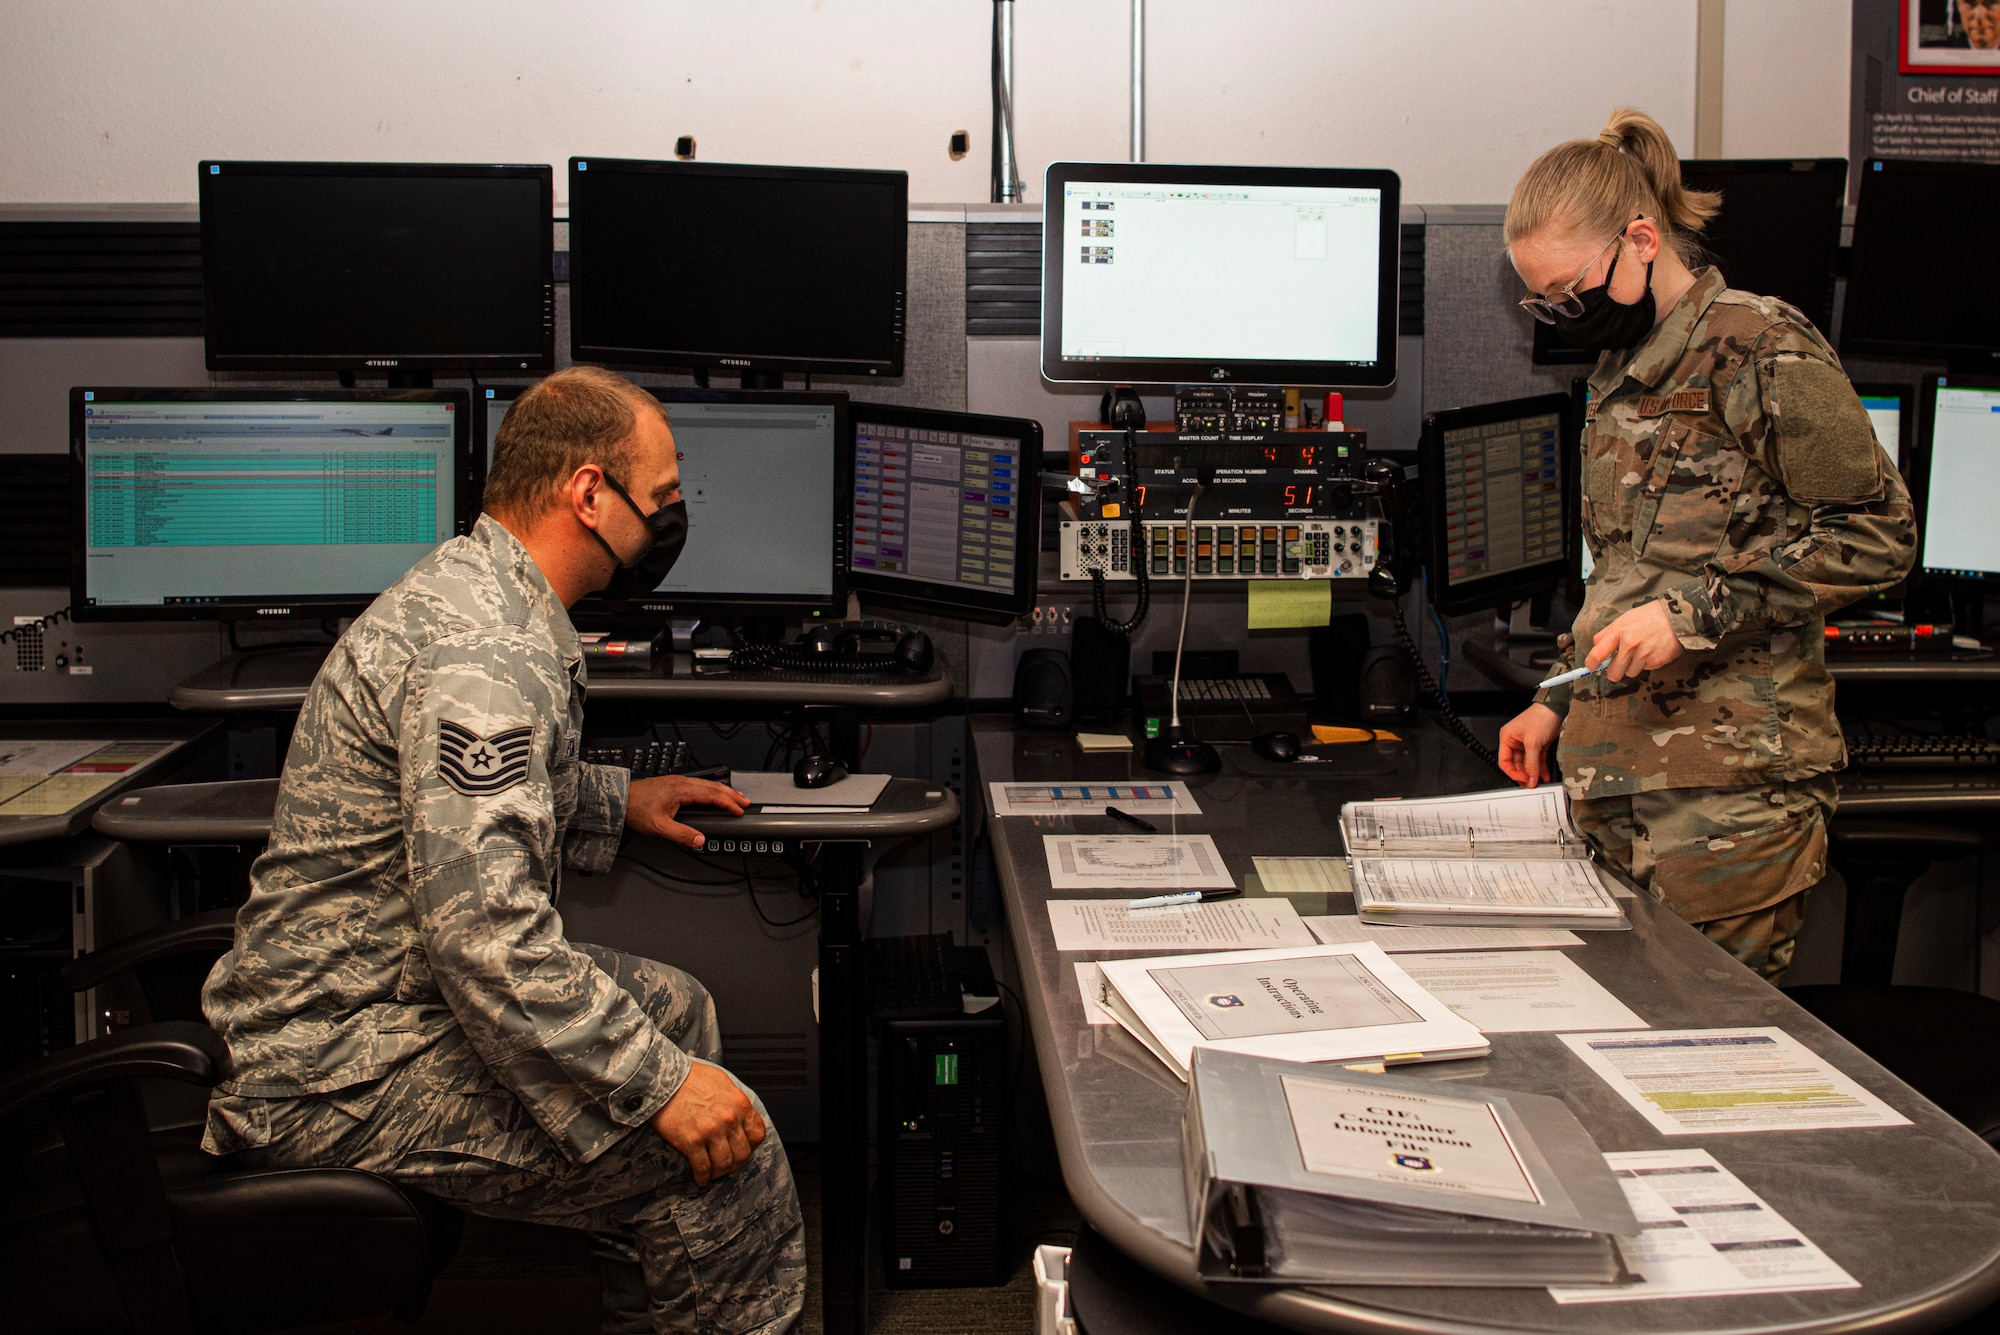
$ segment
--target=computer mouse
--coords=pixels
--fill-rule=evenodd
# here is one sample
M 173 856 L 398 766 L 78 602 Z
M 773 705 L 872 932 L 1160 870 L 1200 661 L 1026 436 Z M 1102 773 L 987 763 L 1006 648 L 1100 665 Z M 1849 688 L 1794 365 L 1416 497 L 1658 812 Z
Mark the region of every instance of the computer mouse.
M 1251 747 L 1256 754 L 1271 761 L 1285 763 L 1296 761 L 1300 755 L 1301 747 L 1300 738 L 1294 733 L 1283 731 L 1275 731 L 1258 735 L 1251 741 Z
M 927 673 L 933 666 L 935 659 L 934 647 L 929 637 L 921 631 L 910 631 L 897 642 L 894 653 L 897 664 L 914 673 Z
M 827 787 L 849 777 L 846 767 L 833 757 L 824 755 L 808 755 L 795 766 L 793 773 L 795 787 L 813 789 Z

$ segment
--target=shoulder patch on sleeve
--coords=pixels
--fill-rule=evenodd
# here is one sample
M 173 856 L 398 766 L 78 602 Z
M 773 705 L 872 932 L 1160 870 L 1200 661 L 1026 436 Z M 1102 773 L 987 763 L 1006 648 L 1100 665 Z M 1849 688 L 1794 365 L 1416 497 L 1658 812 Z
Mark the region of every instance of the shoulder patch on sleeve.
M 454 791 L 472 798 L 494 796 L 524 781 L 528 774 L 533 735 L 532 725 L 511 729 L 487 739 L 454 720 L 440 720 L 438 738 L 438 773 Z
M 1809 356 L 1782 356 L 1771 364 L 1768 407 L 1778 439 L 1780 468 L 1787 491 L 1801 503 L 1856 502 L 1880 495 L 1884 456 L 1869 419 L 1847 377 L 1838 367 Z

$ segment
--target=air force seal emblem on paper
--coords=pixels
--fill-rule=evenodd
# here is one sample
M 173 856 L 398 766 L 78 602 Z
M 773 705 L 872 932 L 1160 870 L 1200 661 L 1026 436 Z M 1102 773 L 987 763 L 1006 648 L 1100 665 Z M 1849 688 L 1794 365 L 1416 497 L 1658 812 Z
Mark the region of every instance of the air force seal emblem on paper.
M 533 734 L 532 726 L 515 728 L 486 739 L 464 726 L 451 720 L 440 720 L 438 773 L 452 789 L 463 795 L 476 798 L 495 795 L 523 781 L 527 777 Z
M 1242 1008 L 1245 1004 L 1239 996 L 1234 994 L 1211 994 L 1206 997 L 1207 1004 L 1220 1009 Z

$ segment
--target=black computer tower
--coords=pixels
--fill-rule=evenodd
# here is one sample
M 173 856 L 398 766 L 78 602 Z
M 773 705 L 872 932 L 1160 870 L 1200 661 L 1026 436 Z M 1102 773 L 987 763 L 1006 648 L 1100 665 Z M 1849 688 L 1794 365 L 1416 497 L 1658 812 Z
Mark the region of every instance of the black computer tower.
M 1005 1280 L 1002 1159 L 1005 1140 L 1007 1035 L 1003 1012 L 998 1004 L 979 1014 L 884 1021 L 880 1068 L 883 1127 L 880 1141 L 886 1282 L 892 1289 L 995 1285 Z

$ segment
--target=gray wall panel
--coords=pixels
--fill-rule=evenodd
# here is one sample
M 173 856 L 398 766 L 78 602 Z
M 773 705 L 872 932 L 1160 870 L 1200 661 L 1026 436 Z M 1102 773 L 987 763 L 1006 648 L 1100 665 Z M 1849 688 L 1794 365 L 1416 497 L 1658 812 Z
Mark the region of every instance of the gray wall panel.
M 66 453 L 68 448 L 68 390 L 73 386 L 92 384 L 108 386 L 206 386 L 209 382 L 201 338 L 66 338 L 62 339 L 0 339 L 0 453 Z

